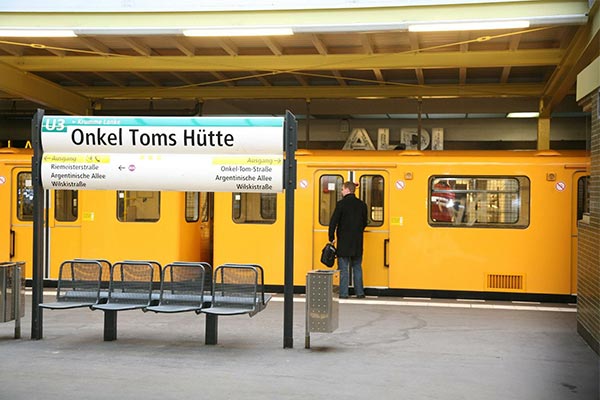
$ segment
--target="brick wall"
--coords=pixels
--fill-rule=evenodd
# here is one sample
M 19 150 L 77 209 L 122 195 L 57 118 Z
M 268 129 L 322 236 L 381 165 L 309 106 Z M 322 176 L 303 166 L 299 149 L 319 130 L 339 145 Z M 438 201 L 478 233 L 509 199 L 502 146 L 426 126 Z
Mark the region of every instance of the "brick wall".
M 590 190 L 590 223 L 579 222 L 578 255 L 578 280 L 577 284 L 578 290 L 578 303 L 577 326 L 578 332 L 595 351 L 600 355 L 600 119 L 598 115 L 598 91 L 593 91 L 582 102 L 583 107 L 591 112 L 591 156 L 592 160 Z

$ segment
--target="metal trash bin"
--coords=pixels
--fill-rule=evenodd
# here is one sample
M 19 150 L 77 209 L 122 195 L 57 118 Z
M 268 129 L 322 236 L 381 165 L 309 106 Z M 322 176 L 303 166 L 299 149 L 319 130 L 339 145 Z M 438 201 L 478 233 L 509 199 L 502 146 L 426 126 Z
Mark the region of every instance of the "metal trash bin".
M 2 262 L 0 265 L 0 322 L 7 322 L 15 320 L 15 338 L 20 338 L 20 318 L 24 317 L 25 311 L 24 302 L 25 304 L 25 289 L 24 266 L 24 262 Z
M 338 328 L 339 320 L 339 303 L 338 299 L 339 289 L 339 272 L 336 270 L 314 270 L 307 273 L 306 294 L 306 325 L 305 348 L 310 348 L 310 332 L 329 333 L 334 331 Z

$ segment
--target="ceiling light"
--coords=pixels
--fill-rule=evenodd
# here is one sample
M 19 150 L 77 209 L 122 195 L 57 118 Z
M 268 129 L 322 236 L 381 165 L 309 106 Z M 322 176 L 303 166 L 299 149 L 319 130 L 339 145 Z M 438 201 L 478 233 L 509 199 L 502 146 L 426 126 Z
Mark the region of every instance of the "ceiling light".
M 408 30 L 411 32 L 421 32 L 444 31 L 455 31 L 478 30 L 507 29 L 528 28 L 530 25 L 529 21 L 521 20 L 514 20 L 510 21 L 484 21 L 462 22 L 451 22 L 428 24 L 413 24 L 408 26 Z
M 76 33 L 72 30 L 66 29 L 0 29 L 0 37 L 77 37 Z
M 195 29 L 186 29 L 182 31 L 183 35 L 188 36 L 219 37 L 244 36 L 264 36 L 287 35 L 293 35 L 293 30 L 289 27 L 259 27 L 237 28 L 229 28 L 217 28 Z
M 509 112 L 506 117 L 509 118 L 538 118 L 539 116 L 539 112 Z

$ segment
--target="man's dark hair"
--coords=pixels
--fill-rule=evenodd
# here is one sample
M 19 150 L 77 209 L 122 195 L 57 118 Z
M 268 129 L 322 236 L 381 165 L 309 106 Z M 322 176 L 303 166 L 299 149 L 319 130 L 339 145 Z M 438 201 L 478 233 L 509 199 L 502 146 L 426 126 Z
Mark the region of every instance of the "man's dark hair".
M 350 181 L 347 181 L 343 183 L 343 188 L 344 188 L 348 189 L 350 193 L 355 193 L 356 188 L 356 184 L 355 183 Z

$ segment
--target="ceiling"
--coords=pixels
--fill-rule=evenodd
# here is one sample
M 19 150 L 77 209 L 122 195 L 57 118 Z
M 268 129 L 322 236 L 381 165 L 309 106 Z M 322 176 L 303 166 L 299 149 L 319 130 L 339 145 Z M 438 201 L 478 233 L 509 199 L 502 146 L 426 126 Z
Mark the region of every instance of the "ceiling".
M 83 12 L 60 11 L 36 13 L 0 6 L 0 29 L 17 27 L 74 28 L 78 36 L 58 38 L 0 36 L 0 117 L 29 114 L 38 106 L 56 112 L 79 115 L 98 114 L 198 115 L 203 114 L 279 114 L 289 108 L 296 114 L 316 117 L 356 117 L 381 116 L 385 118 L 422 114 L 434 116 L 442 114 L 472 116 L 519 111 L 540 111 L 543 117 L 580 112 L 574 98 L 577 73 L 598 56 L 597 30 L 594 26 L 596 3 L 589 9 L 588 1 L 552 1 L 440 2 L 415 1 L 411 2 L 372 1 L 370 6 L 338 8 L 231 10 L 198 10 L 123 12 L 99 10 Z M 408 32 L 406 21 L 427 22 L 441 19 L 445 21 L 514 19 L 523 17 L 533 20 L 530 28 L 442 32 Z M 186 37 L 180 27 L 228 25 L 239 27 L 293 25 L 295 34 L 286 36 L 230 37 Z M 387 3 L 421 4 L 416 6 L 399 5 L 391 6 Z

